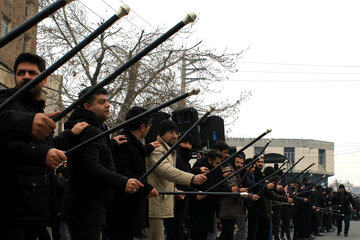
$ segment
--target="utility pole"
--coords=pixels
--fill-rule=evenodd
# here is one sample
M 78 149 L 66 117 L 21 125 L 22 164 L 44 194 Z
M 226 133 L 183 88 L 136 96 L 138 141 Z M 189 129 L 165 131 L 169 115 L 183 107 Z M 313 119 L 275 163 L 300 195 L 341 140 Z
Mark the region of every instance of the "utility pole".
M 194 59 L 187 59 L 184 57 L 182 58 L 181 73 L 181 94 L 185 93 L 186 91 L 186 84 L 194 81 L 205 80 L 206 78 L 197 78 L 191 77 L 193 78 L 188 78 L 188 76 L 196 72 L 206 70 L 206 68 L 199 68 L 195 67 L 194 64 L 195 62 L 202 61 L 206 60 L 206 58 Z M 180 107 L 182 108 L 186 108 L 185 99 L 184 99 L 180 101 Z M 192 64 L 193 68 L 189 68 L 190 64 L 191 66 Z

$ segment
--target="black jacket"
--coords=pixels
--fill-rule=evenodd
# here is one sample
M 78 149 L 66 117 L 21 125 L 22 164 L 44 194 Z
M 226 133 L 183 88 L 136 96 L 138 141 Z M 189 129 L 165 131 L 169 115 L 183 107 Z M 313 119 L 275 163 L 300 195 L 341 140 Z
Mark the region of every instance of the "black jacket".
M 263 183 L 258 185 L 258 186 L 251 189 L 251 192 L 257 194 L 259 190 L 258 189 L 262 190 L 262 187 L 266 189 L 260 193 L 260 198 L 251 205 L 248 210 L 249 210 L 248 217 L 255 218 L 267 219 L 271 218 L 272 204 L 272 200 L 277 201 L 285 202 L 287 201 L 287 197 L 276 194 L 273 189 L 270 190 L 265 187 L 267 183 Z M 265 177 L 263 173 L 257 168 L 255 168 L 254 177 L 255 175 L 255 181 L 256 183 L 264 179 Z
M 346 191 L 342 194 L 341 192 L 337 192 L 335 193 L 334 202 L 335 205 L 341 205 L 341 207 L 338 206 L 335 208 L 339 209 L 342 214 L 350 214 L 351 212 L 350 202 L 355 209 L 355 203 L 352 196 L 349 192 Z
M 190 215 L 191 224 L 193 228 L 202 231 L 213 232 L 214 226 L 214 220 L 216 208 L 217 201 L 216 197 L 211 196 L 207 196 L 201 200 L 191 199 L 189 217 Z M 199 186 L 196 187 L 201 191 L 205 191 L 220 181 L 215 170 L 212 174 L 208 174 L 206 182 Z M 210 170 L 214 168 L 207 160 L 201 159 L 195 163 L 193 167 L 194 169 L 202 167 L 206 167 Z M 231 192 L 231 188 L 224 183 L 211 190 L 213 192 Z M 222 170 L 218 167 L 219 171 Z
M 148 227 L 148 201 L 147 197 L 154 187 L 147 183 L 147 179 L 143 180 L 144 187 L 139 189 L 135 194 L 128 194 L 121 191 L 117 191 L 113 200 L 108 209 L 107 220 L 106 226 L 117 229 L 120 228 L 129 231 L 139 232 L 143 228 Z M 119 173 L 131 178 L 135 178 L 139 179 L 146 171 L 145 162 L 145 157 L 149 155 L 155 148 L 150 144 L 144 146 L 131 132 L 124 130 L 121 134 L 126 136 L 127 142 L 114 149 L 116 170 Z
M 2 155 L 0 181 L 0 187 L 3 193 L 0 202 L 0 223 L 2 226 L 11 225 L 28 224 L 35 225 L 49 225 L 54 222 L 55 212 L 54 177 L 53 170 L 45 165 L 45 161 L 48 150 L 54 146 L 60 149 L 66 150 L 71 142 L 73 135 L 71 131 L 66 131 L 60 136 L 54 139 L 50 136 L 43 140 L 36 140 L 30 136 L 33 118 L 36 113 L 42 113 L 45 105 L 44 101 L 38 101 L 28 97 L 25 95 L 12 104 L 4 111 L 0 113 L 0 150 Z M 0 91 L 0 102 L 3 102 L 17 91 L 14 89 L 8 89 Z
M 115 169 L 111 146 L 112 144 L 109 137 L 102 137 L 72 152 L 68 157 L 68 165 L 70 176 L 69 186 L 64 197 L 64 207 L 62 214 L 64 221 L 70 224 L 82 224 L 105 225 L 105 220 L 106 210 L 113 197 L 115 190 L 124 191 L 128 178 L 115 173 Z M 74 146 L 91 138 L 105 131 L 105 126 L 97 121 L 95 114 L 88 110 L 79 107 L 74 110 L 69 119 L 65 124 L 65 128 L 72 128 L 76 123 L 86 121 L 89 125 L 76 139 Z

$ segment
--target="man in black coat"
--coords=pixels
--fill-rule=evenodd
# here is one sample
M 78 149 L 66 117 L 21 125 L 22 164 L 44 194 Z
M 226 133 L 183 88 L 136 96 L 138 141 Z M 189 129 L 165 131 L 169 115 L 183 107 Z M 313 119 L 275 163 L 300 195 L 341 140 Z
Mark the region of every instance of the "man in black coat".
M 52 170 L 66 159 L 64 152 L 55 148 L 64 149 L 68 148 L 75 134 L 79 133 L 87 124 L 79 123 L 74 129 L 66 131 L 60 136 L 54 139 L 49 134 L 54 128 L 55 123 L 49 118 L 56 115 L 56 113 L 46 115 L 43 113 L 45 101 L 41 99 L 42 88 L 46 83 L 47 79 L 44 80 L 25 94 L 1 113 L 0 148 L 2 155 L 2 174 L 0 174 L 0 184 L 3 194 L 0 201 L 0 239 L 35 239 L 39 230 L 54 223 L 55 217 L 54 174 Z M 14 65 L 14 78 L 16 87 L 0 91 L 0 102 L 3 102 L 37 76 L 45 69 L 45 61 L 37 55 L 29 53 L 22 53 L 17 58 Z
M 126 177 L 115 172 L 115 167 L 113 157 L 112 145 L 117 146 L 125 141 L 120 141 L 121 135 L 112 140 L 108 137 L 104 136 L 96 141 L 93 141 L 83 146 L 72 152 L 69 156 L 68 165 L 71 178 L 64 199 L 64 208 L 62 214 L 64 220 L 69 226 L 72 240 L 82 239 L 93 240 L 99 240 L 106 218 L 106 210 L 114 196 L 115 190 L 133 193 L 144 185 L 136 179 Z M 105 131 L 107 126 L 103 123 L 109 118 L 110 110 L 110 105 L 108 101 L 107 92 L 105 89 L 100 89 L 82 103 L 74 110 L 69 119 L 65 124 L 65 128 L 69 128 L 79 122 L 85 121 L 90 125 L 78 136 L 76 144 L 83 142 Z M 85 89 L 79 94 L 79 98 L 91 88 L 90 87 Z
M 204 198 L 199 197 L 195 199 L 191 199 L 190 208 L 190 213 L 189 211 L 191 226 L 191 235 L 193 240 L 207 240 L 208 233 L 213 233 L 215 226 L 215 222 L 212 220 L 215 218 L 216 204 L 216 197 L 208 196 Z M 203 167 L 205 167 L 210 170 L 217 166 L 223 159 L 222 155 L 216 150 L 211 150 L 206 155 L 205 159 L 201 159 L 194 164 L 193 168 L 196 169 Z M 207 180 L 203 185 L 196 187 L 201 191 L 205 191 L 220 181 L 217 174 L 212 173 L 207 175 Z M 238 192 L 239 188 L 237 187 L 230 187 L 224 183 L 211 190 L 217 192 Z
M 341 184 L 340 183 L 338 192 L 336 192 L 334 199 L 334 204 L 336 205 L 340 205 L 342 206 L 337 208 L 341 211 L 339 212 L 345 216 L 338 215 L 336 219 L 337 225 L 337 235 L 341 235 L 340 234 L 342 230 L 342 222 L 343 220 L 345 224 L 344 231 L 344 236 L 348 236 L 348 233 L 350 225 L 350 215 L 352 211 L 352 210 L 356 212 L 355 205 L 355 203 L 351 194 L 345 190 L 345 185 Z
M 157 190 L 151 185 L 147 183 L 147 178 L 142 181 L 144 187 L 132 195 L 125 193 L 122 191 L 117 191 L 113 200 L 108 208 L 106 225 L 109 232 L 110 240 L 120 240 L 132 240 L 136 234 L 139 235 L 144 228 L 148 227 L 148 197 L 154 197 L 158 195 Z M 154 148 L 159 146 L 159 142 L 155 142 L 145 145 L 140 141 L 147 136 L 151 126 L 151 116 L 146 116 L 139 119 L 126 127 L 120 134 L 126 137 L 127 142 L 114 149 L 116 171 L 124 176 L 138 179 L 146 172 L 145 161 L 145 157 L 149 155 L 154 149 Z M 126 121 L 146 111 L 146 109 L 139 107 L 133 107 L 126 113 Z

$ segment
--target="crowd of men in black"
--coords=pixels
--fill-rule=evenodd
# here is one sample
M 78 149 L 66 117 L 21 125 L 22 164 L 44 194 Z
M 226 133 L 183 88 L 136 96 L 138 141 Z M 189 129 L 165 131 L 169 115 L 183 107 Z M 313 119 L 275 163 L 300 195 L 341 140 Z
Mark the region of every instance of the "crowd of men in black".
M 142 141 L 150 130 L 152 116 L 144 116 L 128 125 L 114 137 L 102 137 L 66 154 L 67 150 L 105 131 L 105 122 L 111 114 L 106 89 L 101 89 L 82 103 L 73 111 L 64 125 L 65 131 L 55 138 L 51 135 L 57 124 L 51 119 L 59 112 L 43 114 L 45 102 L 41 97 L 42 88 L 46 83 L 46 79 L 0 113 L 0 148 L 2 155 L 2 172 L 0 182 L 3 193 L 0 206 L 0 239 L 19 240 L 50 239 L 46 228 L 51 226 L 53 239 L 108 239 L 115 240 L 146 236 L 149 240 L 204 239 L 261 239 L 282 238 L 304 240 L 313 239 L 312 234 L 320 237 L 319 230 L 331 231 L 334 219 L 338 227 L 338 236 L 342 230 L 342 219 L 345 223 L 344 234 L 348 235 L 351 210 L 355 210 L 354 200 L 342 185 L 336 193 L 312 184 L 308 178 L 303 176 L 283 187 L 285 179 L 280 170 L 269 166 L 264 169 L 264 160 L 261 155 L 248 158 L 241 151 L 220 168 L 215 167 L 228 158 L 229 146 L 221 140 L 200 159 L 190 166 L 192 142 L 191 135 L 185 136 L 179 145 L 146 179 L 138 180 L 178 140 L 179 132 L 175 123 L 166 119 L 160 123 L 157 141 L 144 145 Z M 35 54 L 23 53 L 17 57 L 14 66 L 16 88 L 0 90 L 0 104 L 45 70 L 45 61 Z M 210 196 L 205 193 L 218 182 L 251 162 L 255 162 L 212 190 L 212 192 L 247 193 L 236 196 Z M 145 112 L 143 107 L 132 107 L 125 115 L 127 120 Z M 160 191 L 185 191 L 177 196 L 164 194 Z M 199 192 L 199 195 L 186 195 L 186 191 Z M 79 98 L 90 89 L 86 88 L 79 93 Z M 293 236 L 290 235 L 290 226 L 294 227 Z

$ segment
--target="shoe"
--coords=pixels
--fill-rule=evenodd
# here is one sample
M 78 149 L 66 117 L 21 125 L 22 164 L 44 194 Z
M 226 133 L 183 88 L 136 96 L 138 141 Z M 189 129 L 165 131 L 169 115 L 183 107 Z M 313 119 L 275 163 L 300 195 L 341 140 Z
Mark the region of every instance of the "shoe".
M 316 237 L 322 237 L 323 235 L 319 233 L 315 234 Z
M 337 236 L 340 236 L 340 232 L 337 232 Z
M 343 235 L 346 237 L 348 237 L 348 234 L 346 233 Z

